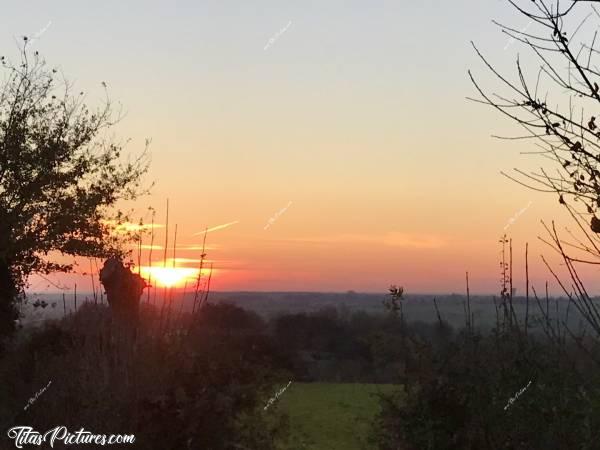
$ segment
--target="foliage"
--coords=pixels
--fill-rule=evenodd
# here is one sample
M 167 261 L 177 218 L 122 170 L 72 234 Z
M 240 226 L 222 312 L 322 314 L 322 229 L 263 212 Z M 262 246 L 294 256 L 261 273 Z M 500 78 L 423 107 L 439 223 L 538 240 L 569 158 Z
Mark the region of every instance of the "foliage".
M 557 231 L 554 223 L 544 225 L 549 238 L 541 239 L 559 254 L 567 270 L 569 282 L 560 280 L 547 261 L 542 259 L 565 294 L 583 314 L 596 333 L 596 337 L 600 337 L 600 312 L 593 303 L 578 272 L 578 264 L 598 264 L 600 260 L 600 221 L 597 216 L 600 208 L 600 130 L 596 121 L 596 111 L 600 102 L 600 74 L 596 61 L 599 53 L 597 35 L 600 15 L 593 1 L 554 2 L 549 0 L 510 0 L 510 4 L 518 15 L 528 20 L 532 27 L 520 31 L 511 26 L 496 22 L 503 32 L 523 45 L 535 62 L 532 74 L 527 61 L 517 57 L 515 80 L 495 67 L 475 45 L 475 52 L 503 90 L 489 93 L 469 70 L 469 76 L 480 96 L 476 101 L 492 107 L 526 132 L 507 139 L 536 142 L 537 148 L 532 153 L 541 155 L 552 164 L 551 168 L 542 167 L 529 173 L 519 170 L 508 177 L 534 190 L 556 194 L 558 202 L 565 207 L 576 225 L 575 232 L 565 228 L 570 237 L 565 239 Z
M 595 383 L 600 377 L 598 370 L 576 370 L 575 366 L 589 358 L 575 348 L 556 349 L 549 341 L 537 341 L 532 338 L 525 341 L 518 334 L 493 335 L 482 336 L 470 333 L 462 333 L 445 348 L 432 352 L 430 347 L 420 353 L 419 364 L 413 366 L 402 379 L 405 391 L 382 398 L 383 410 L 376 421 L 373 438 L 381 449 L 431 450 L 520 449 L 561 449 L 568 448 L 591 449 L 600 448 L 600 391 Z M 530 385 L 509 405 L 509 400 L 530 383 Z
M 392 314 L 369 314 L 363 311 L 358 311 L 345 317 L 338 315 L 335 309 L 325 309 L 315 313 L 287 314 L 273 319 L 270 325 L 274 339 L 292 359 L 295 380 L 309 381 L 383 383 L 396 382 L 402 365 L 401 361 L 410 350 L 404 345 L 403 330 L 398 317 Z M 436 345 L 442 345 L 454 330 L 446 323 L 432 325 L 421 322 L 411 322 L 402 325 L 425 339 L 429 339 Z
M 511 26 L 496 22 L 503 32 L 521 43 L 535 61 L 535 74 L 528 74 L 527 62 L 517 56 L 516 71 L 517 82 L 510 81 L 510 77 L 499 72 L 488 60 L 479 49 L 474 48 L 484 63 L 505 90 L 496 94 L 486 93 L 469 70 L 469 75 L 482 99 L 482 103 L 490 105 L 518 124 L 527 133 L 512 138 L 536 141 L 541 151 L 535 152 L 556 163 L 553 172 L 544 169 L 530 174 L 517 171 L 523 183 L 537 190 L 557 193 L 560 204 L 577 206 L 574 201 L 585 207 L 580 212 L 590 215 L 589 228 L 595 232 L 600 232 L 599 221 L 594 215 L 600 206 L 599 133 L 595 112 L 600 100 L 598 85 L 600 77 L 595 61 L 599 53 L 595 47 L 599 16 L 593 2 L 568 2 L 555 4 L 547 0 L 521 1 L 510 2 L 518 14 L 529 21 L 532 26 L 520 31 Z
M 196 318 L 185 317 L 174 323 L 169 334 L 156 334 L 156 312 L 144 309 L 135 344 L 127 340 L 127 333 L 114 327 L 107 308 L 85 305 L 73 316 L 45 327 L 15 346 L 0 363 L 0 396 L 3 400 L 0 418 L 4 430 L 13 425 L 26 423 L 38 430 L 48 430 L 58 423 L 72 429 L 86 428 L 97 433 L 134 433 L 139 448 L 149 449 L 185 448 L 207 448 L 216 449 L 251 448 L 271 449 L 284 437 L 286 416 L 262 409 L 277 386 L 290 379 L 279 364 L 282 360 L 274 344 L 264 332 L 265 326 L 258 317 L 231 306 L 207 304 Z M 26 412 L 22 410 L 28 399 L 51 380 L 52 384 Z

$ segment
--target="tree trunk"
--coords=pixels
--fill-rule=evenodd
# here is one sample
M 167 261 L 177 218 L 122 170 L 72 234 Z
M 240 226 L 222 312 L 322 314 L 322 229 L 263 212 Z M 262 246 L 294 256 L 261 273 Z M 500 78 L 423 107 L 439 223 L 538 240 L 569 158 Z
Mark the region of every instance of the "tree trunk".
M 15 303 L 17 295 L 17 289 L 9 265 L 5 259 L 0 258 L 0 350 L 2 347 L 1 342 L 15 331 L 15 321 L 18 317 L 18 315 Z
M 100 280 L 105 289 L 107 296 L 107 300 L 114 316 L 123 324 L 128 325 L 134 325 L 137 323 L 139 308 L 140 297 L 143 291 L 147 286 L 144 280 L 137 274 L 132 273 L 130 269 L 125 267 L 121 261 L 116 258 L 110 258 L 105 263 L 100 273 Z

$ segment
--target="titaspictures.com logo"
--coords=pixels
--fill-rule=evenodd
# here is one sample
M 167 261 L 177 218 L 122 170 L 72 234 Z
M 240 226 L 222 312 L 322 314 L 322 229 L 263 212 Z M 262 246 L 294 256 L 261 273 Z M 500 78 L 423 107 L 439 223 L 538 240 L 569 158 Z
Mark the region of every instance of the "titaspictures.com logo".
M 15 426 L 8 430 L 8 437 L 14 440 L 15 447 L 21 449 L 25 445 L 34 445 L 39 446 L 46 444 L 53 448 L 55 443 L 61 442 L 65 445 L 82 445 L 87 444 L 98 445 L 133 444 L 136 436 L 132 435 L 110 434 L 112 435 L 99 434 L 95 434 L 82 428 L 74 432 L 69 432 L 66 426 L 58 426 L 43 433 L 41 433 L 28 426 Z M 48 446 L 44 445 L 45 449 Z

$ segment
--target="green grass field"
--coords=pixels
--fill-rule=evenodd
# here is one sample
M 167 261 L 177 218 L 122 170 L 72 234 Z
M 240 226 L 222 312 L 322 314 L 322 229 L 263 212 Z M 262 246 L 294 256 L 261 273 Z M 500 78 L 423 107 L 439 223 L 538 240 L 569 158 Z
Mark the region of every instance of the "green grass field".
M 354 450 L 374 448 L 367 443 L 370 423 L 379 410 L 378 393 L 389 393 L 396 387 L 392 385 L 361 384 L 311 383 L 292 383 L 278 400 L 280 410 L 289 415 L 290 425 L 290 440 L 282 450 Z

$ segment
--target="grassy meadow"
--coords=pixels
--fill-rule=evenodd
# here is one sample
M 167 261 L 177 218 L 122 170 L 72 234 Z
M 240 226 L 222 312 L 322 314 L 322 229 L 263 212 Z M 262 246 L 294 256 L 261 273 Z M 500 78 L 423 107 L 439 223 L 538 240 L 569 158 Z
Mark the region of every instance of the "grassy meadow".
M 378 394 L 389 393 L 395 389 L 395 385 L 387 384 L 331 383 L 294 383 L 278 398 L 278 408 L 289 416 L 290 434 L 289 442 L 281 450 L 298 450 L 302 449 L 315 450 L 343 449 L 352 450 L 376 448 L 368 443 L 368 437 L 370 423 L 379 410 Z

